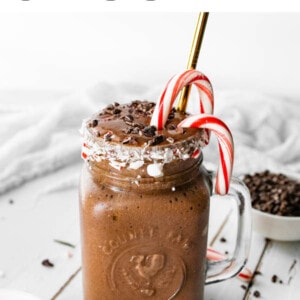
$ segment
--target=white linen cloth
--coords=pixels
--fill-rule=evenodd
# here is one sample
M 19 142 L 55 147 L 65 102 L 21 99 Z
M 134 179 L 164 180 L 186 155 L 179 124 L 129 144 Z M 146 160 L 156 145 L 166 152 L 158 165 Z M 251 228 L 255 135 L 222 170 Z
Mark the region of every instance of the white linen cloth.
M 0 146 L 0 194 L 5 192 L 35 178 L 75 163 L 80 163 L 81 144 L 79 130 L 82 120 L 111 102 L 117 101 L 122 103 L 137 99 L 149 99 L 155 101 L 161 92 L 158 88 L 154 89 L 126 84 L 116 86 L 105 83 L 101 83 L 95 87 L 82 93 L 76 93 L 47 105 L 40 98 L 38 104 L 31 106 L 9 105 L 0 99 L 0 137 L 2 142 Z M 215 115 L 223 120 L 230 128 L 234 137 L 235 145 L 235 154 L 234 175 L 242 175 L 267 169 L 288 174 L 299 177 L 300 171 L 300 141 L 299 137 L 300 123 L 300 99 L 270 95 L 242 90 L 220 91 L 215 94 Z M 212 134 L 211 142 L 204 150 L 204 161 L 209 168 L 216 168 L 218 161 L 217 141 Z M 78 174 L 73 174 L 71 178 L 66 178 L 66 182 L 59 185 L 76 185 L 78 181 Z M 188 102 L 192 105 L 193 98 Z

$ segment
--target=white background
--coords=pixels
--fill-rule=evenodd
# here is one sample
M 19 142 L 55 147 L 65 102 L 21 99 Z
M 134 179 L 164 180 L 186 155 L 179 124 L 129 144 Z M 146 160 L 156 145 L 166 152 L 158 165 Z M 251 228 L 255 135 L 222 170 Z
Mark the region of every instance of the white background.
M 122 82 L 141 83 L 146 85 L 157 84 L 163 86 L 172 75 L 185 69 L 197 17 L 197 13 L 174 13 L 152 12 L 128 13 L 124 12 L 106 13 L 65 13 L 61 12 L 43 13 L 6 13 L 0 14 L 0 90 L 32 89 L 71 90 L 89 87 L 101 81 L 116 83 Z M 296 97 L 300 95 L 299 71 L 300 67 L 300 13 L 217 13 L 210 14 L 198 65 L 198 69 L 204 72 L 212 81 L 215 89 L 232 88 L 251 90 L 260 90 L 272 93 Z

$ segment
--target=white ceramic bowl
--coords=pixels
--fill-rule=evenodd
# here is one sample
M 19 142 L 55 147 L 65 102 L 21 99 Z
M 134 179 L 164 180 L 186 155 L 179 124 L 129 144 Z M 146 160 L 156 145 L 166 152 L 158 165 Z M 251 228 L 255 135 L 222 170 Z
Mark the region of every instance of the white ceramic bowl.
M 290 217 L 273 215 L 268 213 L 262 212 L 256 209 L 252 209 L 252 225 L 254 230 L 267 238 L 274 240 L 283 241 L 300 241 L 300 217 Z
M 28 293 L 21 291 L 5 289 L 0 289 L 0 299 L 7 300 L 41 300 L 36 297 Z

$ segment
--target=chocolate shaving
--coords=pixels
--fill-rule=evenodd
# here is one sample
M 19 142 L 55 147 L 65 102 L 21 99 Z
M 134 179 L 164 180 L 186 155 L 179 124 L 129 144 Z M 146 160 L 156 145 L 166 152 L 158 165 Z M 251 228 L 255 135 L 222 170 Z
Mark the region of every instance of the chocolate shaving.
M 294 259 L 289 269 L 289 273 L 293 272 L 292 271 L 295 267 L 297 263 L 297 261 L 298 260 Z
M 108 132 L 104 135 L 105 142 L 106 141 L 111 141 L 113 134 L 114 133 Z
M 154 126 L 148 126 L 143 129 L 143 134 L 147 137 L 151 137 L 155 136 L 156 131 L 156 127 Z
M 150 145 L 153 146 L 157 145 L 163 142 L 166 138 L 164 135 L 158 135 L 156 136 L 150 141 Z
M 128 114 L 129 115 L 124 116 L 124 121 L 127 122 L 133 122 L 134 118 L 132 115 Z
M 52 262 L 51 263 L 49 259 L 46 259 L 42 261 L 42 265 L 48 267 L 54 267 L 54 264 Z
M 139 130 L 140 131 L 138 127 L 135 127 L 131 128 L 131 133 L 134 134 L 139 134 Z
M 122 131 L 127 134 L 133 133 L 132 132 L 133 128 L 129 127 L 126 128 Z
M 55 242 L 59 244 L 73 248 L 75 248 L 75 245 L 68 242 L 56 239 L 54 239 L 54 243 Z
M 255 276 L 258 275 L 262 275 L 262 272 L 258 270 L 256 270 L 253 275 Z

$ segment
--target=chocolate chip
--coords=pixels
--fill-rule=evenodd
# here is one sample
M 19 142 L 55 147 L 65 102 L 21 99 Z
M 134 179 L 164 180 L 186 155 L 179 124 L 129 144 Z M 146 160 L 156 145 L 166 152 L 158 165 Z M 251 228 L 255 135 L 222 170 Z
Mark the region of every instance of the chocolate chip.
M 143 134 L 147 137 L 151 137 L 155 136 L 156 128 L 155 126 L 148 126 L 143 129 Z
M 253 294 L 255 296 L 253 297 L 259 298 L 261 295 L 259 291 L 257 290 L 255 290 Z
M 164 135 L 157 135 L 157 137 L 156 135 L 150 143 L 150 145 L 154 146 L 159 144 L 163 142 L 166 138 Z
M 273 275 L 271 279 L 272 282 L 275 283 L 277 282 L 278 278 L 278 276 L 277 275 Z
M 52 262 L 51 263 L 49 259 L 46 259 L 42 261 L 42 265 L 48 267 L 54 267 L 54 264 Z
M 176 130 L 176 125 L 175 124 L 171 124 L 168 126 L 168 130 L 172 130 L 170 131 L 175 130 Z
M 113 111 L 114 114 L 120 114 L 122 110 L 118 108 L 115 108 Z
M 174 119 L 176 110 L 174 107 L 169 114 L 168 116 L 168 120 L 170 120 Z
M 300 216 L 300 182 L 289 178 L 281 173 L 273 173 L 267 170 L 262 172 L 251 175 L 249 174 L 245 175 L 244 182 L 247 186 L 250 192 L 252 200 L 252 205 L 254 208 L 271 214 L 287 216 Z
M 220 238 L 220 242 L 225 243 L 227 241 L 226 238 L 222 237 Z
M 92 122 L 91 126 L 94 127 L 96 127 L 98 124 L 98 120 L 94 119 Z

